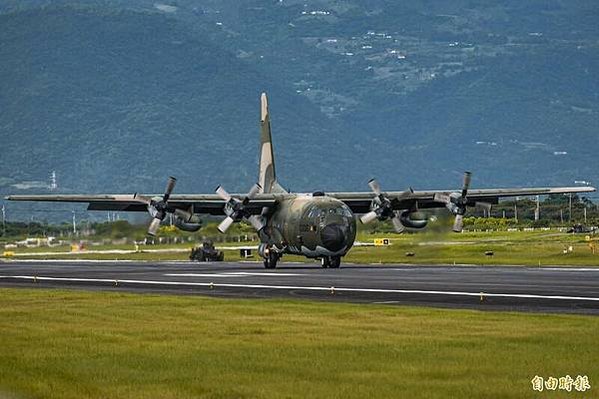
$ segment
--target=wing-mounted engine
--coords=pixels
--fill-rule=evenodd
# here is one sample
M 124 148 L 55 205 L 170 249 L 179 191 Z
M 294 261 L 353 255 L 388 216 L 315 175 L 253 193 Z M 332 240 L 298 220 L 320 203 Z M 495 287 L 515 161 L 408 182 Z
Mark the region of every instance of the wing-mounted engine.
M 145 203 L 149 212 L 153 219 L 148 228 L 148 234 L 153 236 L 157 233 L 161 223 L 169 213 L 174 215 L 174 222 L 175 226 L 182 230 L 192 232 L 198 231 L 201 227 L 202 223 L 198 215 L 194 215 L 193 210 L 183 210 L 172 207 L 168 202 L 176 184 L 177 178 L 170 176 L 168 179 L 166 188 L 163 196 L 150 198 L 136 194 L 135 193 L 134 198 Z
M 193 213 L 193 210 L 187 211 L 179 209 L 175 209 L 174 214 L 174 224 L 178 229 L 189 232 L 195 232 L 199 230 L 202 226 L 202 222 L 199 215 Z
M 445 193 L 438 193 L 434 195 L 434 200 L 438 202 L 444 203 L 446 207 L 451 213 L 455 215 L 455 218 L 452 230 L 455 232 L 461 232 L 463 229 L 463 218 L 467 210 L 467 206 L 472 206 L 472 205 L 490 210 L 490 204 L 482 202 L 469 203 L 467 195 L 471 183 L 472 173 L 467 171 L 465 171 L 461 192 Z
M 419 225 L 422 223 L 418 223 L 414 220 L 409 219 L 409 215 L 403 218 L 407 221 L 407 225 L 402 222 L 402 216 L 406 211 L 401 212 L 394 210 L 392 201 L 386 194 L 382 192 L 379 184 L 375 179 L 371 179 L 368 184 L 375 195 L 370 207 L 371 211 L 363 215 L 360 220 L 364 225 L 375 220 L 384 221 L 390 219 L 396 232 L 400 233 L 404 231 L 406 227 L 412 227 L 412 225 Z M 402 192 L 395 200 L 400 200 L 408 197 L 414 191 L 410 190 Z M 424 224 L 422 227 L 426 226 L 426 220 Z
M 409 210 L 404 210 L 399 215 L 399 219 L 402 225 L 408 228 L 415 229 L 421 229 L 427 226 L 429 220 L 425 218 L 423 219 L 413 219 L 412 216 L 416 213 Z
M 221 233 L 225 233 L 234 222 L 238 222 L 242 220 L 246 220 L 259 232 L 263 229 L 265 225 L 263 217 L 258 215 L 251 215 L 247 208 L 247 206 L 256 196 L 262 189 L 259 184 L 255 184 L 244 198 L 240 199 L 233 197 L 221 186 L 217 186 L 216 193 L 226 202 L 223 210 L 226 216 L 226 218 L 219 224 L 218 229 Z

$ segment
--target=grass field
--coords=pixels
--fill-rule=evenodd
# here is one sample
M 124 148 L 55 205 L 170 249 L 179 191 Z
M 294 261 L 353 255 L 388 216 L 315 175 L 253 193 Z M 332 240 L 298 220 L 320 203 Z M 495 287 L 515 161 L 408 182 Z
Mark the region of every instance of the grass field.
M 553 231 L 522 231 L 516 232 L 496 231 L 494 232 L 465 232 L 461 234 L 440 234 L 433 232 L 425 232 L 414 234 L 359 234 L 358 241 L 371 242 L 376 238 L 390 238 L 392 245 L 385 247 L 354 247 L 344 259 L 345 262 L 364 263 L 455 264 L 496 265 L 501 264 L 534 266 L 543 265 L 576 265 L 599 266 L 599 243 L 596 237 L 587 242 L 585 234 L 570 234 Z M 46 259 L 116 259 L 147 260 L 188 260 L 188 253 L 150 253 L 144 252 L 128 254 L 90 254 L 82 253 L 68 254 L 69 247 L 60 247 L 51 251 L 64 251 L 65 254 L 45 256 Z M 191 248 L 192 244 L 164 245 L 147 247 L 152 249 L 181 248 Z M 241 259 L 237 250 L 226 251 L 226 260 L 236 261 Z M 91 249 L 133 249 L 133 245 L 92 247 Z M 22 254 L 48 251 L 47 248 L 17 249 Z M 284 261 L 311 261 L 301 257 L 285 256 Z M 493 256 L 485 256 L 486 251 L 493 251 Z M 564 250 L 571 247 L 572 251 L 564 254 Z M 257 245 L 257 243 L 245 243 L 242 245 Z M 415 256 L 405 256 L 410 252 Z M 19 255 L 19 259 L 27 258 Z M 229 246 L 236 244 L 223 244 Z
M 419 234 L 389 235 L 392 245 L 387 247 L 355 247 L 345 259 L 349 262 L 362 262 L 436 264 L 519 265 L 535 266 L 542 265 L 599 265 L 599 244 L 595 238 L 587 242 L 587 235 L 540 231 L 516 232 L 497 231 L 493 232 L 466 232 L 459 234 L 437 234 L 433 232 Z M 493 256 L 484 255 L 488 251 L 493 251 Z M 405 256 L 407 252 L 414 253 L 412 257 Z M 572 252 L 563 253 L 571 247 Z M 591 247 L 595 246 L 595 254 Z
M 0 289 L 0 394 L 16 394 L 20 397 L 77 398 L 482 398 L 599 398 L 599 347 L 596 342 L 599 318 L 590 316 L 523 314 L 278 300 L 232 300 L 212 298 L 50 290 Z M 588 375 L 592 389 L 584 393 L 534 392 L 530 381 L 534 376 L 566 376 Z

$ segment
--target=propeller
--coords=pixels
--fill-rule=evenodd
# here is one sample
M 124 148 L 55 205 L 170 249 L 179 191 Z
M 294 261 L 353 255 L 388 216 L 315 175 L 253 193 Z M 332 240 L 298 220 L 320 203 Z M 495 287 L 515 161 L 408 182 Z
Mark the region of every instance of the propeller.
M 391 201 L 386 194 L 381 191 L 381 187 L 377 180 L 372 179 L 367 183 L 375 195 L 370 207 L 371 211 L 361 216 L 360 220 L 364 225 L 377 219 L 383 221 L 389 219 L 391 219 L 394 229 L 398 233 L 404 232 L 405 228 L 400 219 L 400 214 L 394 210 Z M 411 188 L 409 191 L 403 191 L 396 199 L 402 199 L 410 195 L 413 191 Z
M 442 193 L 436 193 L 434 196 L 434 200 L 438 202 L 444 203 L 448 210 L 455 215 L 454 223 L 452 229 L 455 232 L 461 232 L 463 229 L 463 218 L 467 209 L 468 200 L 467 196 L 470 186 L 472 178 L 472 173 L 467 171 L 464 174 L 462 189 L 460 193 L 455 192 L 450 194 Z M 475 206 L 479 206 L 490 210 L 491 204 L 476 201 Z
M 148 228 L 148 234 L 153 236 L 157 233 L 161 223 L 169 212 L 173 213 L 168 207 L 168 201 L 175 187 L 177 179 L 171 176 L 167 179 L 167 184 L 162 198 L 158 197 L 150 198 L 136 194 L 135 193 L 134 198 L 140 200 L 146 204 L 149 212 L 153 219 Z
M 454 223 L 452 229 L 455 232 L 461 232 L 463 229 L 463 217 L 466 211 L 467 199 L 467 193 L 471 183 L 472 177 L 472 173 L 468 171 L 464 172 L 463 183 L 460 197 L 458 203 L 457 211 L 455 214 L 455 218 Z
M 238 222 L 245 218 L 257 231 L 260 231 L 265 225 L 262 217 L 258 215 L 251 215 L 246 207 L 253 198 L 263 189 L 257 182 L 242 200 L 231 196 L 222 186 L 218 186 L 216 190 L 215 189 L 217 195 L 226 202 L 224 208 L 226 218 L 221 222 L 217 228 L 221 233 L 225 233 L 234 222 Z

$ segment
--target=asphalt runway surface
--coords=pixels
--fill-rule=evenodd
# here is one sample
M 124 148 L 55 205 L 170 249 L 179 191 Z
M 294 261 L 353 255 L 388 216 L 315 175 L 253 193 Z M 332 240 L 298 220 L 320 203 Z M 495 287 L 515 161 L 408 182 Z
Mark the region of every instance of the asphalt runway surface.
M 413 305 L 490 310 L 599 314 L 599 267 L 552 267 L 488 266 L 484 267 L 468 266 L 365 265 L 347 264 L 338 269 L 324 269 L 316 264 L 283 263 L 275 270 L 265 270 L 261 263 L 249 262 L 230 263 L 155 262 L 75 261 L 0 261 L 0 287 L 66 287 L 94 290 L 118 290 L 178 294 L 212 295 L 224 297 L 253 298 L 277 297 L 401 305 Z

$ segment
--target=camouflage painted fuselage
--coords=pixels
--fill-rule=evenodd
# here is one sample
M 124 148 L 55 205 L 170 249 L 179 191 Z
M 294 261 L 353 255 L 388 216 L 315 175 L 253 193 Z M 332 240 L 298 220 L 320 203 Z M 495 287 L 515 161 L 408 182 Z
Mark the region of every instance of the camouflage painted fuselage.
M 337 199 L 321 195 L 298 195 L 280 201 L 268 220 L 262 239 L 263 243 L 275 247 L 283 253 L 302 255 L 311 258 L 327 256 L 344 256 L 353 245 L 356 234 L 356 222 L 353 214 L 347 205 Z

